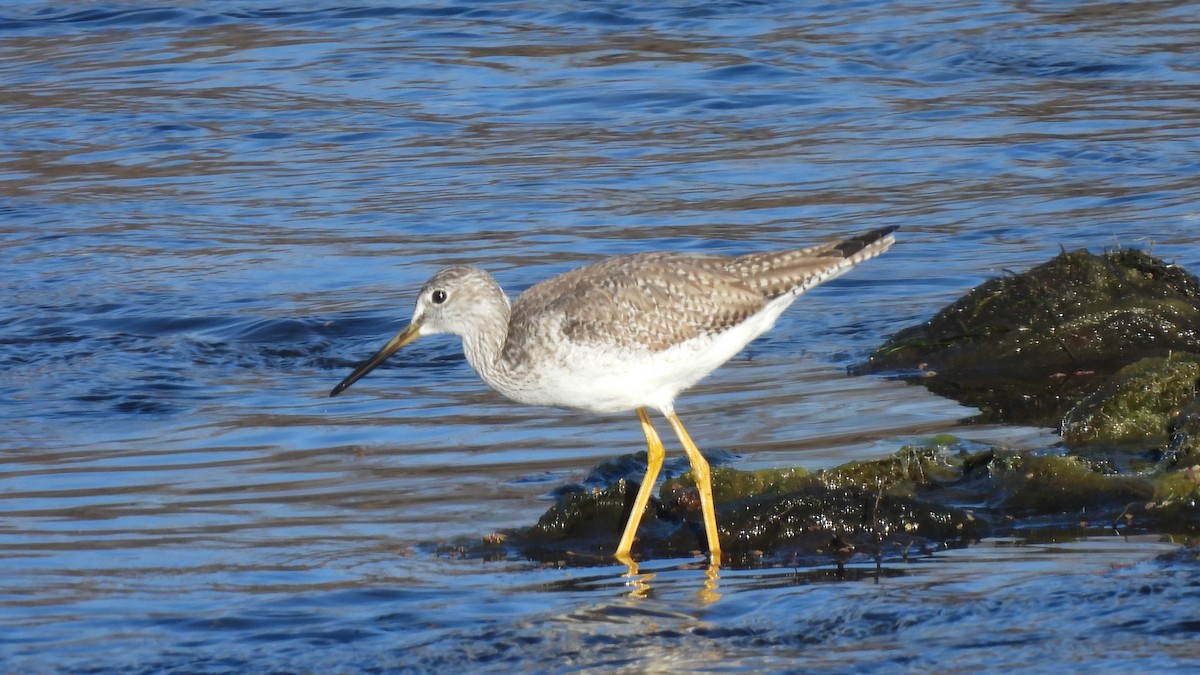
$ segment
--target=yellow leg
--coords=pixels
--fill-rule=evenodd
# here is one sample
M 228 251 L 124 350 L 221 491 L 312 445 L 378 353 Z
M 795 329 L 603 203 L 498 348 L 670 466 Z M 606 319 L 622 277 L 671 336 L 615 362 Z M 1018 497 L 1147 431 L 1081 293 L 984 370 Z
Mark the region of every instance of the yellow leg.
M 647 443 L 647 469 L 633 506 L 622 537 L 616 551 L 616 558 L 627 565 L 632 563 L 630 551 L 639 525 L 665 458 L 665 450 L 661 440 L 651 425 L 648 415 L 644 408 L 638 408 L 637 412 Z
M 715 567 L 720 564 L 720 548 L 711 483 L 709 465 L 693 442 L 680 421 L 674 412 L 669 412 L 667 418 L 678 437 L 689 458 L 699 493 L 706 534 L 710 551 L 710 564 Z

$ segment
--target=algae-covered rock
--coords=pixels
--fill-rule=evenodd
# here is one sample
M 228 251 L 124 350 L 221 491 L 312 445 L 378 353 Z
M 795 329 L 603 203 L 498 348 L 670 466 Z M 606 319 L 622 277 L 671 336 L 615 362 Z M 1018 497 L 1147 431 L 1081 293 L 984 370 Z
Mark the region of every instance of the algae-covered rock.
M 1076 518 L 1080 514 L 1103 518 L 1107 512 L 1109 520 L 1129 502 L 1152 500 L 1155 490 L 1153 482 L 1145 478 L 1107 473 L 1083 458 L 1066 456 L 1017 454 L 997 459 L 989 468 L 991 477 L 987 498 L 988 505 L 1014 518 L 1057 513 Z
M 835 555 L 854 548 L 872 554 L 876 548 L 894 551 L 912 547 L 928 548 L 949 542 L 975 539 L 986 531 L 986 524 L 969 511 L 883 492 L 878 489 L 857 486 L 834 489 L 815 483 L 797 491 L 747 499 L 723 506 L 719 513 L 723 547 L 733 559 L 791 558 Z
M 718 467 L 711 472 L 723 550 L 728 561 L 829 554 L 834 547 L 867 547 L 899 549 L 979 536 L 986 524 L 966 510 L 915 497 L 929 486 L 955 480 L 962 472 L 964 452 L 948 453 L 937 442 L 925 447 L 912 446 L 879 461 L 851 463 L 838 468 L 813 473 L 801 468 L 749 471 Z M 596 562 L 610 558 L 629 514 L 637 484 L 622 479 L 603 489 L 575 490 L 563 495 L 531 528 L 506 533 L 527 558 L 548 561 Z M 666 480 L 645 512 L 634 553 L 655 557 L 689 556 L 706 548 L 693 479 L 687 474 Z
M 1200 466 L 1150 471 L 1138 474 L 1115 472 L 1106 461 L 1048 450 L 1014 450 L 943 436 L 905 447 L 888 457 L 811 472 L 794 468 L 752 471 L 718 468 L 712 474 L 725 562 L 730 565 L 793 564 L 804 559 L 841 561 L 853 555 L 894 555 L 965 543 L 987 535 L 1079 528 L 1083 521 L 1099 527 L 1193 535 L 1200 531 Z M 573 492 L 562 497 L 533 527 L 505 533 L 507 543 L 534 560 L 580 564 L 609 564 L 637 486 L 621 479 L 609 487 Z M 639 557 L 690 557 L 706 548 L 694 486 L 688 474 L 665 481 L 644 517 L 633 552 Z
M 814 484 L 812 473 L 801 467 L 747 471 L 737 470 L 723 467 L 712 471 L 712 485 L 715 502 L 730 502 L 755 496 L 773 495 L 797 491 Z M 665 481 L 661 493 L 672 494 L 692 490 L 692 480 L 691 475 Z
M 946 486 L 960 480 L 968 468 L 976 462 L 978 455 L 967 451 L 960 446 L 958 439 L 951 437 L 936 437 L 923 444 L 906 446 L 892 455 L 876 460 L 850 462 L 820 473 L 821 481 L 830 488 L 876 486 L 887 494 L 903 497 L 915 497 L 925 491 Z M 958 448 L 953 453 L 949 448 Z
M 1064 441 L 1071 447 L 1094 444 L 1147 446 L 1152 445 L 1165 446 L 1174 437 L 1174 441 L 1185 454 L 1194 451 L 1196 443 L 1194 417 L 1191 412 L 1196 404 L 1200 379 L 1200 355 L 1185 353 L 1163 358 L 1144 359 L 1123 368 L 1098 390 L 1085 398 L 1067 413 L 1063 420 L 1061 430 Z M 1189 404 L 1187 415 L 1181 415 Z
M 858 373 L 900 369 L 920 374 L 912 379 L 941 394 L 981 409 L 988 420 L 1055 425 L 1075 402 L 1103 383 L 1103 376 L 1139 359 L 1183 351 L 1200 352 L 1200 281 L 1184 270 L 1132 249 L 1097 255 L 1082 251 L 1066 253 L 1021 274 L 999 277 L 981 285 L 925 323 L 901 331 L 855 369 Z

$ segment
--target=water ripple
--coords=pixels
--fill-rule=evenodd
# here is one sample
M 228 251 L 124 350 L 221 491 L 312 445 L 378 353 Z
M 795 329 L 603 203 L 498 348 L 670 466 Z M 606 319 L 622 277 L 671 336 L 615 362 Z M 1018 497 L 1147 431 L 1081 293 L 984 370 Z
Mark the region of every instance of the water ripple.
M 329 388 L 404 324 L 418 287 L 439 265 L 483 264 L 512 292 L 603 255 L 661 249 L 735 253 L 806 244 L 873 226 L 902 225 L 901 241 L 885 258 L 804 296 L 774 330 L 678 403 L 697 441 L 738 467 L 825 466 L 886 454 L 906 439 L 957 427 L 971 411 L 892 381 L 845 377 L 844 369 L 901 326 L 919 321 L 982 279 L 1042 262 L 1061 248 L 1138 246 L 1200 271 L 1197 21 L 1194 3 L 791 3 L 763 0 L 698 3 L 440 1 L 422 4 L 310 2 L 291 7 L 222 0 L 179 7 L 31 2 L 0 9 L 3 138 L 0 142 L 0 426 L 0 561 L 6 665 L 16 670 L 180 670 L 487 667 L 555 672 L 568 652 L 586 669 L 685 669 L 719 663 L 748 670 L 945 668 L 969 670 L 996 663 L 1119 670 L 1179 667 L 1193 633 L 1194 560 L 1145 563 L 1153 541 L 1023 555 L 1034 545 L 982 545 L 895 567 L 876 584 L 823 569 L 731 572 L 717 605 L 700 606 L 690 560 L 649 565 L 659 584 L 642 603 L 619 568 L 552 570 L 454 559 L 454 541 L 535 522 L 553 492 L 583 482 L 600 462 L 644 448 L 632 416 L 599 417 L 509 405 L 480 385 L 453 340 L 422 339 L 337 400 Z M 1053 443 L 1045 430 L 974 429 L 1031 443 Z M 1072 625 L 1072 649 L 1053 637 Z

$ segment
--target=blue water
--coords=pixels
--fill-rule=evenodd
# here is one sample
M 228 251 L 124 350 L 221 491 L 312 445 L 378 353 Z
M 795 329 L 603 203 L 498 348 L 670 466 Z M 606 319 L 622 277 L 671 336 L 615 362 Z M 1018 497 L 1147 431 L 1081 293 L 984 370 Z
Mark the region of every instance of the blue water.
M 159 5 L 37 1 L 0 6 L 0 436 L 0 654 L 6 670 L 260 671 L 379 670 L 735 670 L 1193 669 L 1200 573 L 1184 542 L 1084 538 L 1055 547 L 1009 538 L 890 564 L 882 578 L 832 579 L 804 570 L 724 571 L 715 602 L 691 561 L 650 561 L 651 579 L 623 577 L 623 567 L 561 569 L 520 561 L 457 560 L 438 547 L 535 522 L 556 487 L 579 480 L 599 461 L 641 448 L 635 420 L 510 405 L 478 383 L 452 339 L 424 339 L 334 401 L 327 391 L 407 320 L 416 289 L 440 265 L 483 264 L 513 293 L 567 268 L 616 253 L 662 249 L 735 253 L 803 245 L 888 224 L 904 228 L 892 252 L 803 297 L 773 331 L 677 404 L 700 446 L 735 451 L 737 467 L 820 466 L 884 455 L 910 440 L 943 430 L 1030 448 L 1054 442 L 1049 430 L 956 426 L 973 411 L 895 382 L 843 374 L 877 344 L 987 278 L 1040 263 L 1062 249 L 1140 247 L 1200 273 L 1200 3 L 968 3 L 596 2 L 263 3 L 223 0 Z

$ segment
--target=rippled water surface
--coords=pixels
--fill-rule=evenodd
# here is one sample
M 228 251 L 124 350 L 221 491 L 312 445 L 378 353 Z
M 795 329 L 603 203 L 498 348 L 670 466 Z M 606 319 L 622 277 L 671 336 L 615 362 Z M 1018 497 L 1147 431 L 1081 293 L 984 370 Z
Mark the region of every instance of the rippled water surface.
M 776 328 L 677 405 L 701 446 L 736 452 L 735 467 L 822 466 L 889 453 L 904 442 L 943 430 L 1032 447 L 1054 440 L 1046 430 L 955 426 L 972 411 L 890 380 L 845 377 L 844 369 L 884 339 L 987 278 L 1042 262 L 1062 248 L 1142 247 L 1200 273 L 1200 4 L 1192 2 L 707 2 L 580 2 L 272 3 L 220 0 L 163 5 L 74 2 L 5 3 L 0 13 L 0 373 L 0 652 L 6 670 L 276 671 L 385 670 L 645 671 L 1091 669 L 1112 672 L 1195 669 L 1200 570 L 1191 551 L 1157 539 L 1070 538 L 1057 545 L 1002 538 L 906 561 L 836 570 L 727 570 L 712 589 L 692 561 L 650 561 L 636 579 L 614 566 L 558 569 L 521 561 L 460 560 L 434 553 L 438 544 L 534 523 L 555 487 L 579 481 L 596 462 L 641 448 L 636 421 L 507 404 L 477 381 L 453 339 L 423 339 L 337 400 L 328 389 L 403 324 L 421 281 L 446 263 L 483 264 L 513 293 L 553 274 L 609 254 L 660 249 L 736 253 L 799 246 L 886 224 L 904 227 L 892 252 L 803 297 Z

